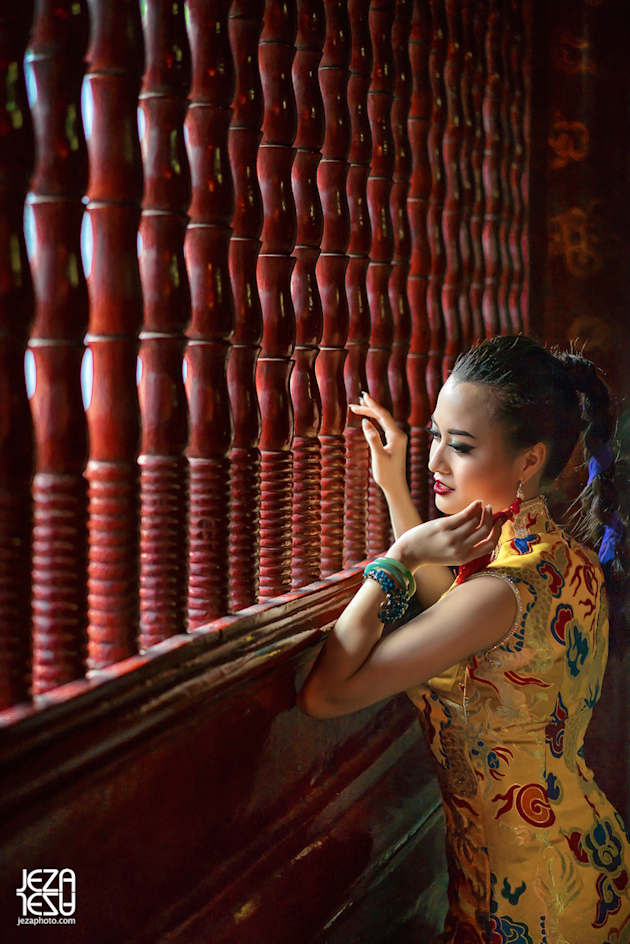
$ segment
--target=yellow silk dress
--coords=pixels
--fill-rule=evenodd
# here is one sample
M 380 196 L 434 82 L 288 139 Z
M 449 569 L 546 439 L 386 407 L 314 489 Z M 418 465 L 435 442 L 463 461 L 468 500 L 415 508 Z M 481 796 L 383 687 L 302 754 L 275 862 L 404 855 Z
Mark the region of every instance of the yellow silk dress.
M 510 634 L 493 649 L 476 655 L 407 693 L 415 704 L 435 762 L 443 798 L 449 878 L 449 910 L 439 944 L 625 944 L 630 940 L 629 888 L 630 850 L 623 821 L 595 783 L 583 757 L 583 737 L 601 689 L 608 648 L 608 618 L 603 575 L 596 557 L 560 530 L 551 519 L 543 498 L 524 503 L 515 525 L 506 522 L 493 562 L 469 580 L 489 572 L 510 583 L 518 601 L 518 615 Z

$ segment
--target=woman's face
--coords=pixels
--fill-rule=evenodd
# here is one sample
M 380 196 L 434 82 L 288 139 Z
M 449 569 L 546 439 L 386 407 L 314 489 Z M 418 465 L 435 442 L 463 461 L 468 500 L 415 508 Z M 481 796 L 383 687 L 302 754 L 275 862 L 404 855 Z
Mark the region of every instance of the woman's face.
M 523 466 L 522 456 L 514 454 L 507 443 L 502 428 L 493 417 L 492 392 L 488 387 L 467 382 L 456 382 L 450 377 L 440 392 L 432 419 L 433 440 L 431 445 L 429 467 L 434 476 L 435 504 L 440 511 L 447 514 L 457 513 L 474 501 L 480 499 L 496 513 L 514 501 Z

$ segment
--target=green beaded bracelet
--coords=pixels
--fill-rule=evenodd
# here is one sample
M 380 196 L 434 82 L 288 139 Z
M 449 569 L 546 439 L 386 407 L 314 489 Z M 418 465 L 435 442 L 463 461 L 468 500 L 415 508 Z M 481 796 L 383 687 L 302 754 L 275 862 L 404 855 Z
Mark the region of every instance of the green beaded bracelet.
M 400 583 L 405 586 L 409 599 L 416 593 L 416 582 L 413 575 L 404 564 L 392 558 L 386 557 L 380 557 L 375 560 L 374 563 L 394 574 L 398 577 Z

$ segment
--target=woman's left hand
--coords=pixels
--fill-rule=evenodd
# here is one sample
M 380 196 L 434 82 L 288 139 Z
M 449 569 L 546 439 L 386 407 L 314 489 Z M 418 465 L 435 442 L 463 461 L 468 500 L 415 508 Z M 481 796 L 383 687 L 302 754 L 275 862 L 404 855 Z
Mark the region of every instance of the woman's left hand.
M 490 505 L 484 507 L 482 501 L 475 501 L 458 513 L 429 521 L 408 530 L 393 544 L 386 555 L 399 560 L 409 568 L 412 572 L 422 565 L 431 564 L 439 564 L 453 566 L 464 564 L 490 553 L 496 545 L 501 532 L 503 520 L 494 521 Z

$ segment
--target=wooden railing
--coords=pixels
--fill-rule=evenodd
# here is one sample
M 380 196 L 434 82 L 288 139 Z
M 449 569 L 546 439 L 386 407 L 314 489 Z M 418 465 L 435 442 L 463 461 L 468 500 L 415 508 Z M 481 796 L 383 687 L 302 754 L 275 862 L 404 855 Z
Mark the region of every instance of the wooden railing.
M 370 476 L 367 448 L 355 418 L 347 420 L 347 403 L 367 388 L 410 434 L 410 484 L 418 508 L 428 514 L 426 426 L 432 404 L 458 353 L 484 335 L 528 328 L 527 306 L 527 6 L 506 0 L 238 0 L 39 2 L 7 0 L 0 14 L 0 334 L 0 703 L 5 709 L 147 649 L 160 641 L 316 582 L 383 550 L 390 536 L 386 504 Z

